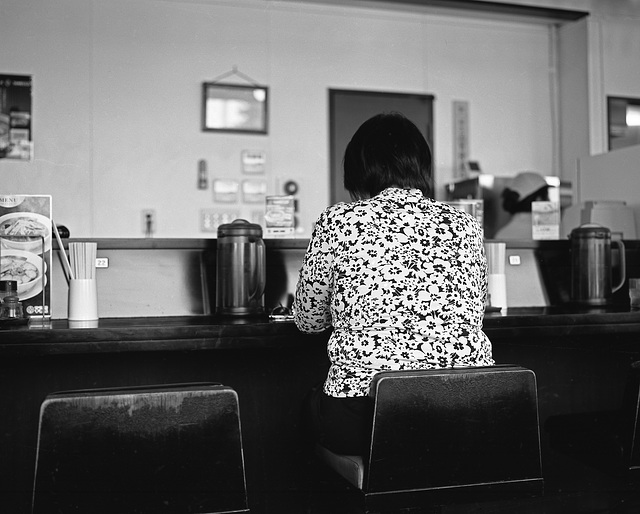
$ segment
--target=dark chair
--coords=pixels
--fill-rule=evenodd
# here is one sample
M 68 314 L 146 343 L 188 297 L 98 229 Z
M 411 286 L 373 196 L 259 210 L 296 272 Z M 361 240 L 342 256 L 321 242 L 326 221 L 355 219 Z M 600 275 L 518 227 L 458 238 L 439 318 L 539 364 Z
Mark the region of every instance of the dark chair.
M 625 428 L 622 432 L 626 434 L 625 440 L 626 446 L 624 465 L 635 478 L 640 478 L 640 361 L 632 363 L 626 388 L 623 407 Z
M 518 366 L 502 366 L 433 370 L 381 372 L 374 377 L 370 389 L 375 405 L 370 447 L 367 456 L 338 455 L 323 447 L 316 447 L 319 458 L 362 492 L 366 511 L 434 506 L 450 503 L 463 503 L 541 494 L 543 488 L 536 381 L 534 372 Z
M 232 389 L 216 383 L 148 386 L 132 388 L 102 389 L 62 392 L 49 395 L 41 405 L 32 512 L 38 514 L 82 512 L 95 514 L 108 513 L 172 513 L 179 514 L 248 512 L 243 455 L 237 393 Z

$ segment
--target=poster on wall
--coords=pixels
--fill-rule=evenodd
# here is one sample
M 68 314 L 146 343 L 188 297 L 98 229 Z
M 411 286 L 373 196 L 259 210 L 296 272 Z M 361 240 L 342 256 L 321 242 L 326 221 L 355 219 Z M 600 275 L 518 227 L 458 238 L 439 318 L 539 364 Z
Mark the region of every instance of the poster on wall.
M 469 156 L 469 103 L 466 101 L 453 101 L 453 144 L 454 148 L 453 163 L 453 175 L 455 179 L 462 179 L 466 178 L 467 174 L 466 164 Z
M 33 151 L 32 126 L 31 120 L 32 114 L 32 77 L 27 75 L 16 75 L 0 74 L 0 159 L 7 159 L 23 161 L 28 161 L 32 159 Z

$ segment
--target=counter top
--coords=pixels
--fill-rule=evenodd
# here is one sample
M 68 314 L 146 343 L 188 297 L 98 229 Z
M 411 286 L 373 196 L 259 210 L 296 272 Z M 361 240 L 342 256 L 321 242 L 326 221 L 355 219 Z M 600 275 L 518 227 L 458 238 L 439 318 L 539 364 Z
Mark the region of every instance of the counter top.
M 27 326 L 0 329 L 0 354 L 29 355 L 146 351 L 234 350 L 268 348 L 281 348 L 326 341 L 329 331 L 316 335 L 301 334 L 292 322 L 271 322 L 266 318 L 247 320 L 224 320 L 211 316 L 181 316 L 173 317 L 111 318 L 100 319 L 96 328 L 70 328 L 68 320 L 53 320 L 41 326 L 34 322 Z M 542 307 L 508 309 L 506 313 L 487 313 L 484 322 L 484 330 L 492 341 L 508 340 L 514 344 L 524 341 L 538 340 L 547 345 L 577 337 L 581 340 L 606 335 L 640 334 L 640 311 L 629 311 L 628 307 L 615 307 L 584 309 Z
M 14 327 L 0 331 L 0 353 L 27 354 L 40 353 L 44 354 L 140 351 L 233 349 L 271 347 L 293 344 L 292 340 L 302 336 L 292 322 L 281 323 L 271 322 L 267 319 L 233 320 L 221 320 L 212 316 L 177 316 L 169 317 L 109 318 L 99 319 L 97 327 L 83 328 L 72 328 L 67 320 L 53 320 L 43 325 L 33 322 L 27 327 Z

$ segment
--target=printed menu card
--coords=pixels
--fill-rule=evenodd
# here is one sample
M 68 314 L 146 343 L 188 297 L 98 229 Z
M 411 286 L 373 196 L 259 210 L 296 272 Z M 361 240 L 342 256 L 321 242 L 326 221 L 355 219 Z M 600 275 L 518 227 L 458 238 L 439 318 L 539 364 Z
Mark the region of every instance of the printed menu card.
M 0 257 L 1 271 L 0 280 L 12 280 L 17 282 L 17 292 L 25 313 L 30 317 L 50 317 L 51 256 L 52 250 L 52 197 L 48 195 L 0 195 Z

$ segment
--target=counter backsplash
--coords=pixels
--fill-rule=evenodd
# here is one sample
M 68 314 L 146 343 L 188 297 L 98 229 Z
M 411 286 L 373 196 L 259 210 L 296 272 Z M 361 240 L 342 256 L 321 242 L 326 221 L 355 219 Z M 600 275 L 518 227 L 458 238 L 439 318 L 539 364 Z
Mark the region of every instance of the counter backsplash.
M 98 244 L 98 258 L 108 259 L 108 267 L 97 269 L 99 314 L 101 318 L 155 316 L 209 315 L 215 313 L 216 239 L 90 239 Z M 508 243 L 506 252 L 507 300 L 509 307 L 561 305 L 570 301 L 570 286 L 571 274 L 569 241 L 521 241 Z M 281 304 L 289 307 L 294 292 L 299 270 L 309 241 L 304 239 L 266 239 L 267 276 L 265 298 L 265 307 L 267 312 Z M 61 263 L 58 247 L 54 242 L 51 309 L 53 319 L 67 318 L 67 299 L 68 287 Z M 640 241 L 625 241 L 627 259 L 627 277 L 640 277 Z M 628 287 L 626 282 L 613 296 L 614 304 L 628 304 Z
M 97 258 L 108 260 L 108 267 L 97 269 L 98 306 L 100 318 L 154 316 L 209 315 L 215 313 L 216 289 L 216 239 L 193 240 L 173 239 L 90 239 L 98 244 Z M 265 306 L 268 311 L 281 303 L 286 306 L 294 292 L 299 269 L 309 240 L 297 239 L 266 239 L 267 278 L 265 296 Z M 52 282 L 52 319 L 62 319 L 67 317 L 67 301 L 68 287 L 62 266 L 58 246 L 54 243 Z

